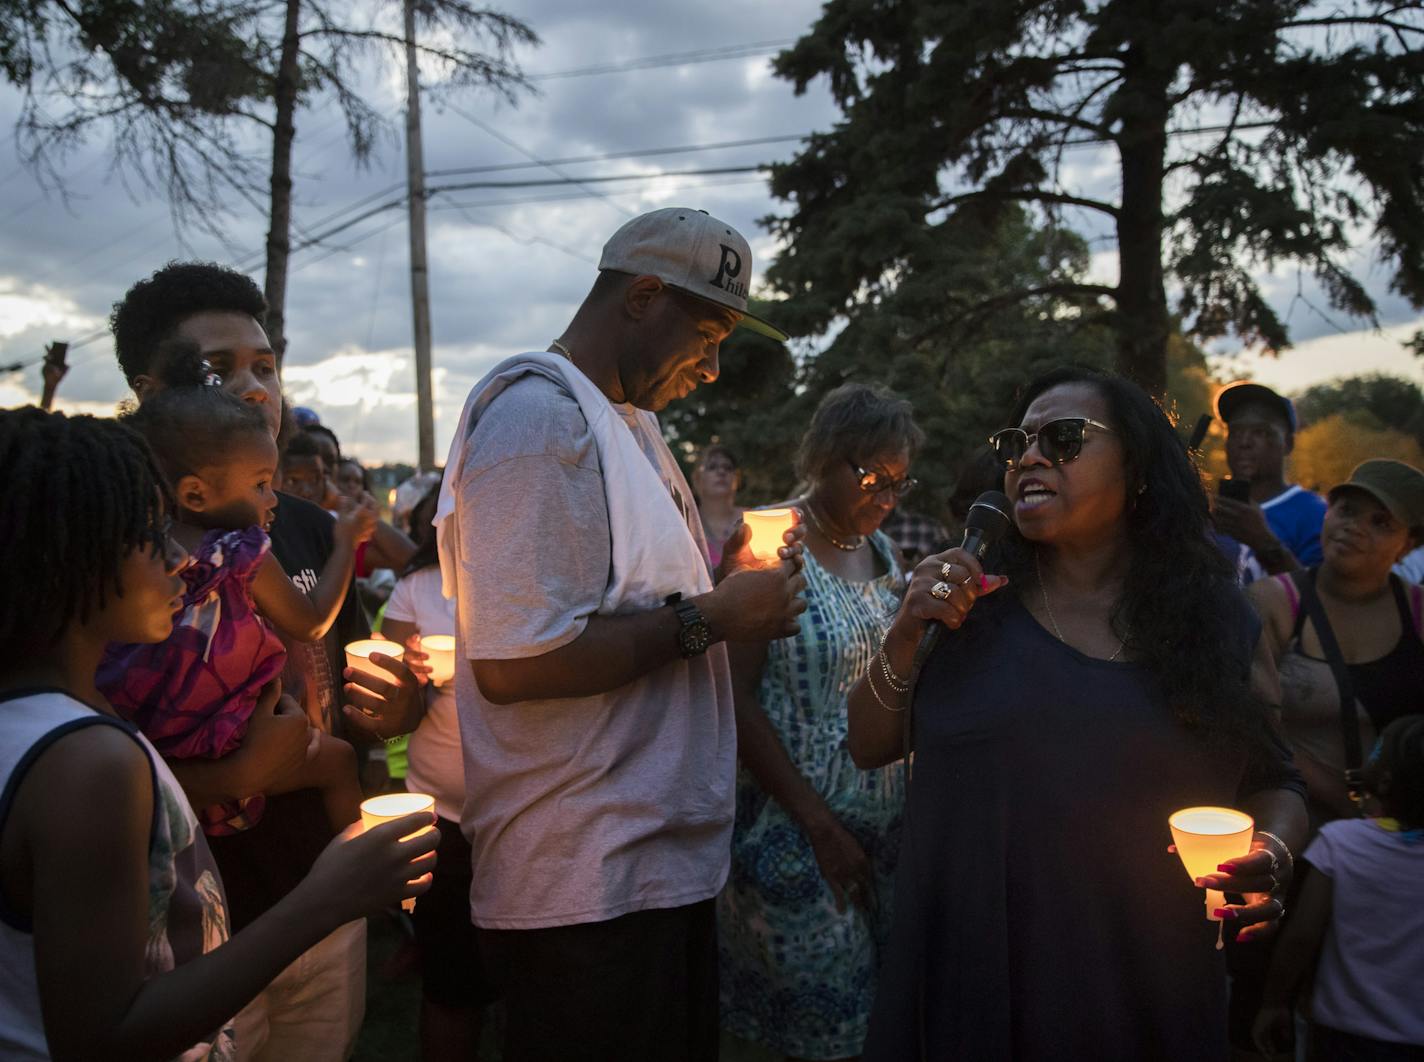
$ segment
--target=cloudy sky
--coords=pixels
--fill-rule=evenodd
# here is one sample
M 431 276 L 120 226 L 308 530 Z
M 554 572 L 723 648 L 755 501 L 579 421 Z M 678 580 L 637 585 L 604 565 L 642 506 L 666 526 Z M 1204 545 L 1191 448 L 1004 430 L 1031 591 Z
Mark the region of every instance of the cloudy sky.
M 756 220 L 777 208 L 759 174 L 675 176 L 678 171 L 747 166 L 791 155 L 793 140 L 543 167 L 530 162 L 800 135 L 832 124 L 837 112 L 821 87 L 799 98 L 769 71 L 769 55 L 807 29 L 820 8 L 813 0 L 726 0 L 716 6 L 630 0 L 592 6 L 580 0 L 529 0 L 513 10 L 541 35 L 544 44 L 519 56 L 538 89 L 511 107 L 486 94 L 467 93 L 424 108 L 425 152 L 428 171 L 527 163 L 529 168 L 431 178 L 431 182 L 556 180 L 562 175 L 662 174 L 658 178 L 582 186 L 469 189 L 432 198 L 429 231 L 438 454 L 443 455 L 467 389 L 490 365 L 512 351 L 545 347 L 561 330 L 590 283 L 601 243 L 627 216 L 664 205 L 700 206 L 743 230 L 762 264 L 776 248 Z M 108 145 L 100 138 L 66 160 L 68 200 L 41 187 L 0 137 L 0 365 L 32 359 L 53 339 L 79 340 L 103 331 L 108 308 L 130 284 L 173 258 L 204 257 L 240 265 L 260 280 L 265 220 L 252 209 L 233 210 L 222 243 L 197 232 L 175 234 L 165 202 L 128 189 L 108 170 Z M 287 308 L 289 344 L 284 378 L 291 400 L 316 408 L 352 452 L 369 462 L 413 458 L 415 427 L 407 241 L 403 209 L 377 214 L 293 258 Z M 1384 297 L 1385 274 L 1365 273 L 1381 300 L 1382 333 L 1367 332 L 1313 310 L 1323 303 L 1289 271 L 1265 280 L 1274 302 L 1288 316 L 1298 347 L 1279 360 L 1241 356 L 1223 370 L 1291 389 L 1339 375 L 1382 369 L 1424 381 L 1424 367 L 1400 351 L 1399 342 L 1421 323 L 1401 300 Z M 398 198 L 404 181 L 403 145 L 393 134 L 366 171 L 351 165 L 336 108 L 325 105 L 298 114 L 296 220 L 308 231 L 369 196 L 373 205 Z M 107 413 L 127 392 L 106 336 L 72 351 L 58 406 Z M 1067 180 L 1111 193 L 1113 158 L 1094 148 L 1074 157 Z M 404 83 L 394 68 L 370 74 L 370 96 L 400 129 Z M 0 408 L 34 400 L 39 388 L 38 366 L 0 375 Z M 0 128 L 11 129 L 20 101 L 12 88 L 0 87 Z M 1098 242 L 1093 271 L 1115 281 L 1116 260 L 1107 242 Z M 732 49 L 740 58 L 692 63 L 687 57 Z

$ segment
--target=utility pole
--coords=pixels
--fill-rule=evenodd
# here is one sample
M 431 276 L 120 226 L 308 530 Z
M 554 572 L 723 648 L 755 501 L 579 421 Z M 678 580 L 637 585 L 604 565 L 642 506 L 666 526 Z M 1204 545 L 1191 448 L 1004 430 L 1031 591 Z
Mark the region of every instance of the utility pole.
M 426 215 L 425 181 L 421 133 L 415 16 L 417 0 L 404 0 L 404 20 L 408 91 L 406 119 L 410 260 L 418 421 L 418 463 L 421 470 L 431 470 L 435 466 L 431 352 L 432 346 L 429 306 L 425 219 Z

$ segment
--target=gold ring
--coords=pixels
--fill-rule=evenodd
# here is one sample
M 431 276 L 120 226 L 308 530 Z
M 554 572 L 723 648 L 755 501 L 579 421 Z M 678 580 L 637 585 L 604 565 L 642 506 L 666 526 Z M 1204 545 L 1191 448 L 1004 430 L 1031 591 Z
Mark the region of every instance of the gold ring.
M 934 584 L 930 591 L 931 595 L 937 599 L 942 600 L 946 600 L 951 596 L 952 588 L 948 582 L 940 581 Z
M 947 562 L 942 565 L 940 572 L 941 579 L 948 581 L 950 579 L 953 566 L 952 562 Z

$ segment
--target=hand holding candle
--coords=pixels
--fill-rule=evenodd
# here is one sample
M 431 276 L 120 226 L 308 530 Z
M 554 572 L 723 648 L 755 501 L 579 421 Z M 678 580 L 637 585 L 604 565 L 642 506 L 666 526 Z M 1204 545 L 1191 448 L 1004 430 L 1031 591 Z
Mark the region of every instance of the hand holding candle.
M 748 548 L 757 561 L 766 563 L 778 560 L 778 550 L 786 544 L 784 536 L 797 522 L 796 510 L 789 508 L 749 510 L 743 514 L 743 520 L 750 530 Z
M 436 686 L 443 686 L 453 680 L 455 663 L 455 638 L 451 635 L 420 635 L 420 646 L 427 655 L 430 668 L 430 682 Z
M 322 927 L 322 935 L 342 924 L 386 908 L 397 901 L 410 901 L 430 888 L 440 835 L 433 827 L 436 819 L 432 808 L 412 814 L 401 815 L 367 828 L 364 819 L 353 823 L 329 843 L 291 895 L 304 919 Z
M 394 793 L 368 798 L 360 804 L 362 830 L 369 830 L 378 825 L 409 815 L 426 812 L 434 813 L 434 796 L 415 793 Z M 408 912 L 414 909 L 414 898 L 402 899 L 402 908 Z M 434 826 L 428 826 L 407 836 L 412 837 L 434 830 Z
M 1178 855 L 1193 881 L 1218 875 L 1220 866 L 1249 853 L 1254 831 L 1254 821 L 1250 816 L 1230 808 L 1216 807 L 1193 807 L 1177 811 L 1170 816 L 1169 824 Z M 1207 887 L 1205 897 L 1206 918 L 1219 922 L 1217 911 L 1226 904 L 1223 892 Z
M 369 659 L 372 653 L 382 654 L 395 659 L 400 659 L 405 651 L 399 643 L 381 639 L 365 639 L 346 644 L 345 651 L 347 666 L 357 671 L 389 682 L 392 677 L 390 673 Z

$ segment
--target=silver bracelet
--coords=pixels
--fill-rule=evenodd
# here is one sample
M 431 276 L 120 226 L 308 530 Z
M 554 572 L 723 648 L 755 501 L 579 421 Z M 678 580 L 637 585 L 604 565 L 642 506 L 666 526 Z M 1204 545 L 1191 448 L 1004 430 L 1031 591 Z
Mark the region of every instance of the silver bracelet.
M 887 629 L 881 640 L 878 653 L 887 677 L 893 688 L 909 691 L 911 679 L 901 677 L 890 667 L 886 647 L 889 631 Z
M 1293 868 L 1293 854 L 1287 844 L 1280 838 L 1276 835 L 1268 831 L 1260 830 L 1255 830 L 1255 836 L 1267 838 L 1274 842 L 1285 855 L 1287 865 Z
M 1293 876 L 1294 858 L 1289 846 L 1278 836 L 1268 831 L 1256 830 L 1253 836 L 1267 838 L 1273 842 L 1285 856 L 1285 862 L 1288 878 Z M 1272 877 L 1276 884 L 1276 890 L 1284 883 L 1278 874 L 1280 868 L 1278 859 L 1275 852 L 1272 852 Z M 1282 915 L 1284 912 L 1284 906 L 1282 902 Z
M 883 675 L 891 689 L 898 693 L 908 693 L 910 689 L 909 681 L 899 677 L 889 665 L 888 659 L 883 649 L 877 655 L 877 659 L 881 667 Z
M 876 687 L 874 676 L 874 669 L 873 667 L 867 671 L 866 676 L 867 681 L 873 696 L 883 709 L 895 713 L 900 713 L 905 711 L 908 705 L 904 705 L 897 707 L 887 703 L 881 696 Z

